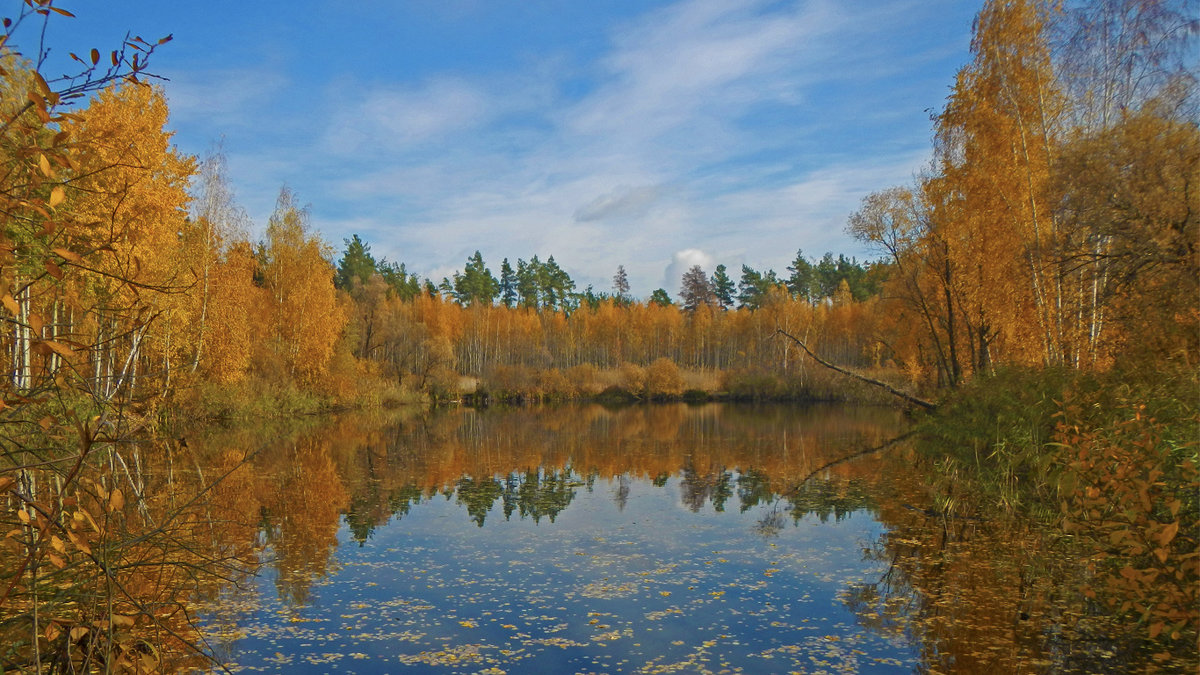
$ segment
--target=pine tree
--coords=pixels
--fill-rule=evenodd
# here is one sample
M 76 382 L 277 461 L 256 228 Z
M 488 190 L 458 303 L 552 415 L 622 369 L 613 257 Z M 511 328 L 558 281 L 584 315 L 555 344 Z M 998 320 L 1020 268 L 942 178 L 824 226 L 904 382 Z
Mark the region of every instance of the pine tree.
M 688 311 L 693 311 L 701 306 L 715 304 L 715 298 L 712 287 L 703 269 L 699 265 L 695 265 L 682 275 L 680 294 L 683 308 Z
M 376 272 L 376 262 L 370 252 L 370 245 L 363 242 L 358 234 L 354 234 L 351 239 L 344 239 L 345 249 L 343 256 L 339 262 L 335 279 L 335 286 L 341 290 L 351 290 L 356 278 L 360 285 L 366 283 L 372 274 Z
M 726 265 L 718 264 L 710 281 L 712 290 L 718 305 L 723 309 L 728 309 L 732 307 L 734 303 L 735 284 L 729 277 L 727 273 Z
M 626 271 L 623 265 L 619 265 L 613 279 L 614 297 L 618 300 L 623 301 L 629 298 L 630 287 Z
M 815 272 L 813 266 L 803 255 L 802 249 L 798 249 L 795 259 L 787 269 L 791 273 L 786 282 L 789 291 L 793 296 L 811 302 L 813 301 L 813 289 L 815 278 Z
M 513 307 L 517 300 L 517 280 L 516 275 L 507 258 L 503 258 L 499 283 L 500 302 L 507 308 Z

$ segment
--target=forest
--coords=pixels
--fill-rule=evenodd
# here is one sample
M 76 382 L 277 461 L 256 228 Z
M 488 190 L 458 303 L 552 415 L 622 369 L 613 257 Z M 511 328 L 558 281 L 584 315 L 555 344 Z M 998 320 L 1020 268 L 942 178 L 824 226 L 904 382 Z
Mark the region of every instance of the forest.
M 1099 0 L 1059 3 L 1030 0 L 984 2 L 974 27 L 971 53 L 932 119 L 932 161 L 912 182 L 866 195 L 845 227 L 879 257 L 865 262 L 830 253 L 816 260 L 799 251 L 786 271 L 692 267 L 673 288 L 634 298 L 622 267 L 608 289 L 578 288 L 555 257 L 502 260 L 495 275 L 477 251 L 451 279 L 421 279 L 404 263 L 376 259 L 356 234 L 338 251 L 313 228 L 301 197 L 284 186 L 260 239 L 234 197 L 221 152 L 197 159 L 173 147 L 166 98 L 148 71 L 151 55 L 170 41 L 131 38 L 110 52 L 73 53 L 79 72 L 54 79 L 42 72 L 33 31 L 42 20 L 70 20 L 67 11 L 33 0 L 5 20 L 0 49 L 0 345 L 4 566 L 0 576 L 0 635 L 20 630 L 64 646 L 86 625 L 62 615 L 103 610 L 76 604 L 59 586 L 69 573 L 94 598 L 120 598 L 107 626 L 149 622 L 137 595 L 162 580 L 143 578 L 121 592 L 103 585 L 103 574 L 137 537 L 112 525 L 130 498 L 139 439 L 167 439 L 178 422 L 464 399 L 511 402 L 609 396 L 627 400 L 698 398 L 891 401 L 885 393 L 851 382 L 814 361 L 814 356 L 935 402 L 938 410 L 923 422 L 945 475 L 970 473 L 997 506 L 1053 519 L 1092 552 L 1097 603 L 1128 617 L 1169 655 L 1196 643 L 1198 584 L 1197 358 L 1200 354 L 1200 119 L 1195 53 L 1198 21 L 1185 4 Z M 112 639 L 112 659 L 152 659 L 136 642 Z

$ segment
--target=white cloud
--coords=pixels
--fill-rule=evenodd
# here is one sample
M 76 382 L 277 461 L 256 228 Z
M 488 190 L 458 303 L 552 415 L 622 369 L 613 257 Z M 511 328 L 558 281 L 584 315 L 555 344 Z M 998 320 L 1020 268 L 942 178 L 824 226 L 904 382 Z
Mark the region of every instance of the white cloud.
M 671 263 L 667 267 L 664 274 L 662 287 L 672 294 L 676 294 L 680 287 L 683 274 L 694 266 L 700 266 L 706 273 L 711 274 L 716 264 L 713 256 L 700 249 L 694 248 L 679 250 L 674 255 Z
M 324 143 L 327 150 L 339 153 L 354 153 L 371 148 L 396 149 L 441 138 L 448 134 L 466 131 L 481 125 L 495 113 L 492 97 L 474 85 L 458 78 L 440 77 L 418 87 L 400 88 L 378 88 L 369 90 L 361 101 L 336 113 L 331 123 Z
M 866 44 L 874 53 L 889 54 L 880 41 L 900 15 L 889 4 L 890 20 L 864 16 L 832 0 L 765 1 L 686 0 L 649 13 L 611 32 L 610 50 L 588 65 L 551 57 L 534 69 L 481 76 L 458 72 L 425 75 L 419 82 L 345 86 L 328 94 L 330 111 L 317 138 L 317 161 L 306 160 L 309 172 L 322 177 L 324 196 L 294 185 L 314 206 L 314 222 L 336 242 L 356 231 L 372 242 L 376 255 L 407 262 L 418 273 L 440 275 L 457 268 L 478 248 L 495 272 L 502 258 L 553 255 L 580 283 L 606 289 L 618 264 L 626 266 L 635 295 L 644 296 L 657 285 L 676 293 L 683 270 L 700 263 L 709 274 L 719 261 L 735 271 L 744 263 L 783 270 L 801 246 L 808 255 L 856 250 L 842 229 L 846 218 L 866 193 L 908 180 L 927 154 L 924 134 L 869 147 L 844 148 L 897 111 L 879 105 L 888 91 L 878 86 L 830 102 L 829 90 L 903 70 L 898 57 L 885 63 L 860 58 Z M 911 113 L 923 125 L 926 117 L 919 107 Z M 770 126 L 751 118 L 764 112 Z
M 574 217 L 576 221 L 581 222 L 609 219 L 615 217 L 634 217 L 643 215 L 662 194 L 662 188 L 658 186 L 647 186 L 633 187 L 622 185 L 600 196 L 576 210 Z
M 259 122 L 268 102 L 285 90 L 290 81 L 280 68 L 269 63 L 250 67 L 213 70 L 184 71 L 174 75 L 164 85 L 173 121 L 184 124 L 202 122 L 205 126 L 219 128 L 241 127 Z

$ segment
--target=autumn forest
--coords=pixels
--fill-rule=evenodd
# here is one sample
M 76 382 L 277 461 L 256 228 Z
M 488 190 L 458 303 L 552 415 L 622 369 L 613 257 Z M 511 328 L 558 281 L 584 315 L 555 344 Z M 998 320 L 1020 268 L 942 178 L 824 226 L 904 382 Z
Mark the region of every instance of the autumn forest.
M 152 56 L 170 41 L 131 38 L 115 50 L 73 53 L 78 73 L 55 80 L 40 69 L 35 27 L 72 18 L 49 1 L 18 3 L 0 38 L 0 478 L 5 536 L 0 555 L 0 644 L 0 667 L 25 672 L 159 668 L 157 641 L 187 652 L 191 625 L 162 595 L 197 582 L 191 566 L 248 564 L 247 551 L 203 554 L 179 543 L 197 523 L 163 498 L 138 493 L 141 456 L 178 446 L 187 424 L 346 410 L 467 403 L 481 407 L 586 400 L 625 404 L 656 401 L 838 402 L 905 407 L 924 438 L 914 455 L 928 465 L 934 492 L 979 494 L 975 510 L 1007 513 L 1048 527 L 1086 563 L 1092 611 L 1119 618 L 1146 644 L 1148 668 L 1196 663 L 1200 575 L 1196 372 L 1200 346 L 1200 99 L 1195 64 L 1197 22 L 1186 2 L 986 0 L 975 22 L 970 54 L 932 118 L 932 160 L 911 182 L 866 195 L 844 226 L 873 258 L 804 251 L 805 241 L 776 242 L 797 255 L 787 270 L 692 266 L 674 287 L 634 294 L 623 267 L 614 268 L 611 288 L 576 287 L 568 260 L 549 255 L 497 261 L 478 250 L 450 278 L 423 278 L 413 273 L 423 262 L 378 260 L 358 234 L 335 245 L 313 228 L 303 196 L 282 186 L 266 228 L 255 228 L 235 198 L 221 149 L 193 158 L 173 146 L 167 99 L 153 76 Z M 160 577 L 141 570 L 152 562 L 176 566 Z

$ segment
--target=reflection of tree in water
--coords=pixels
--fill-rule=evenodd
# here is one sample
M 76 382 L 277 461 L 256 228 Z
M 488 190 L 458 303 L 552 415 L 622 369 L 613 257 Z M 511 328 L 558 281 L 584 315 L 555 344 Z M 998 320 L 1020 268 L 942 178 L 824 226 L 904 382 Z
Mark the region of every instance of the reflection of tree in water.
M 517 504 L 521 518 L 529 517 L 538 523 L 542 517 L 547 517 L 553 523 L 557 514 L 567 507 L 575 497 L 574 484 L 578 484 L 578 480 L 572 480 L 573 472 L 568 468 L 524 472 L 517 489 Z
M 887 528 L 865 551 L 867 559 L 877 561 L 882 569 L 877 578 L 848 585 L 841 599 L 865 628 L 905 639 L 919 650 L 922 672 L 1051 672 L 1056 673 L 1195 672 L 1195 660 L 1185 664 L 1154 661 L 1153 653 L 1163 648 L 1144 641 L 1139 633 L 1102 612 L 1076 590 L 1089 573 L 1069 551 L 1070 541 L 1051 540 L 1034 524 L 1005 512 L 981 512 L 967 491 L 946 511 L 934 508 L 922 473 L 893 461 L 892 480 L 875 486 L 888 492 L 878 495 L 877 519 Z
M 770 478 L 763 472 L 755 469 L 749 469 L 738 476 L 737 483 L 737 492 L 740 504 L 740 512 L 744 513 L 758 504 L 773 501 L 776 495 L 770 488 L 771 484 Z
M 456 483 L 457 495 L 456 504 L 465 505 L 470 517 L 479 527 L 483 526 L 487 515 L 495 502 L 504 493 L 504 487 L 499 481 L 492 478 L 478 479 L 466 476 Z
M 683 503 L 693 512 L 698 512 L 706 502 L 711 500 L 714 510 L 722 513 L 726 501 L 732 494 L 730 473 L 723 470 L 716 470 L 703 475 L 696 472 L 693 464 L 690 461 L 683 467 L 680 486 Z
M 867 492 L 865 484 L 856 480 L 809 480 L 788 492 L 786 498 L 791 506 L 791 513 L 794 521 L 798 521 L 810 514 L 815 514 L 822 523 L 827 522 L 831 515 L 837 523 L 857 511 L 872 509 L 875 502 Z
M 623 473 L 617 477 L 618 484 L 614 494 L 614 500 L 618 508 L 619 512 L 623 512 L 627 504 L 631 486 L 629 475 Z
M 786 523 L 785 515 L 779 510 L 777 502 L 757 521 L 754 527 L 754 532 L 765 539 L 777 537 Z
M 399 520 L 409 513 L 413 506 L 421 502 L 423 497 L 423 491 L 416 485 L 403 485 L 391 491 L 384 499 L 380 499 L 379 481 L 369 481 L 365 488 L 361 488 L 352 500 L 345 519 L 353 537 L 361 546 L 372 536 L 377 526 L 387 522 L 391 519 Z M 381 517 L 378 512 L 382 500 L 385 512 Z
M 293 604 L 303 604 L 307 602 L 311 580 L 325 574 L 330 555 L 337 544 L 336 537 L 340 512 L 348 498 L 326 444 L 310 439 L 303 439 L 284 450 L 287 460 L 285 468 L 275 475 L 275 489 L 263 507 L 264 534 L 277 559 L 278 573 L 276 582 L 280 597 Z

